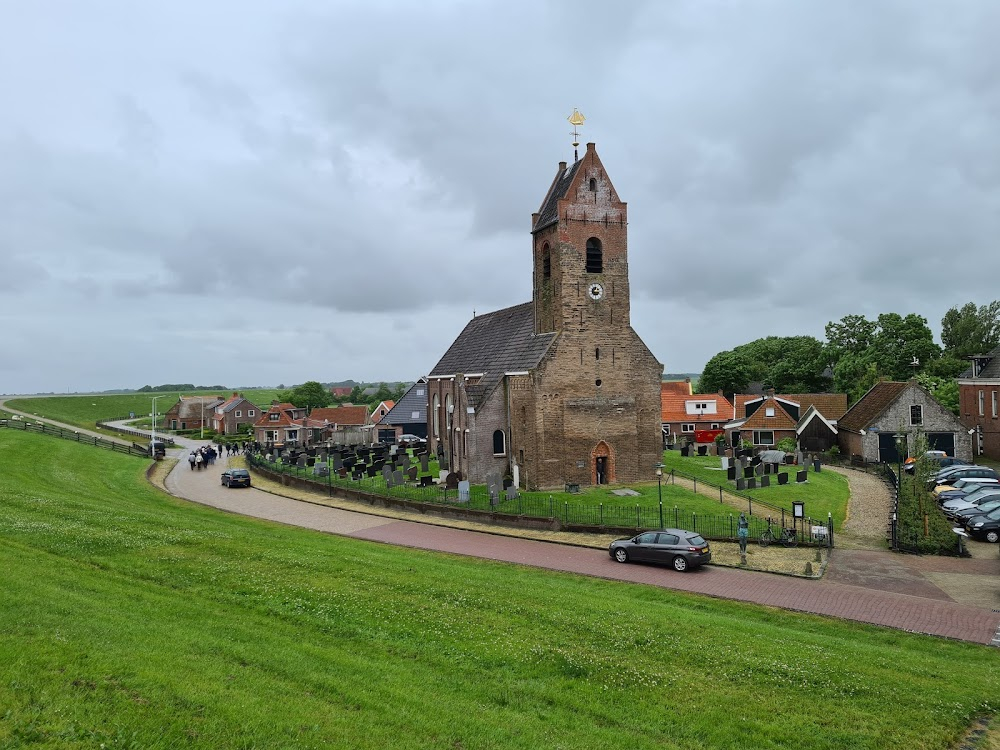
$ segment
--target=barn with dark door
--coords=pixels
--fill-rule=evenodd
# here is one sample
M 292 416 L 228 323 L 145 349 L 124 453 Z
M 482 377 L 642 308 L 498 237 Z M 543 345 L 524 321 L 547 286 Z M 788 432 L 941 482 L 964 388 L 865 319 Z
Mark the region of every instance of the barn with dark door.
M 884 382 L 876 384 L 843 415 L 837 424 L 839 447 L 845 455 L 856 456 L 870 462 L 896 463 L 905 459 L 909 454 L 908 448 L 902 456 L 897 449 L 897 436 L 903 436 L 903 445 L 912 446 L 917 433 L 924 433 L 930 449 L 944 450 L 948 455 L 972 461 L 972 439 L 957 417 L 942 405 L 925 389 L 913 380 L 907 382 Z

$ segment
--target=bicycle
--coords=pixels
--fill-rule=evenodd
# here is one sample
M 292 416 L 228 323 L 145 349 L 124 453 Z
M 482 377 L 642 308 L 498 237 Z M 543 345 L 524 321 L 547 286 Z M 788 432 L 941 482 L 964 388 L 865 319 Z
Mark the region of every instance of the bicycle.
M 787 548 L 797 547 L 798 541 L 795 528 L 781 528 L 780 533 L 776 535 L 772 527 L 772 523 L 769 518 L 767 529 L 760 535 L 759 544 L 763 547 L 767 547 L 773 543 L 778 543 Z

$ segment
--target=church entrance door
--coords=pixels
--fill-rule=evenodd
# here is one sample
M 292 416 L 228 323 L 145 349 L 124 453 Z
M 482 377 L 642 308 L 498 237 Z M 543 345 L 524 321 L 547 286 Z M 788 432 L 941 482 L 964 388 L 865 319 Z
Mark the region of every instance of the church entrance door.
M 597 484 L 608 484 L 607 467 L 607 457 L 600 456 L 595 459 L 596 467 L 595 465 L 596 472 Z

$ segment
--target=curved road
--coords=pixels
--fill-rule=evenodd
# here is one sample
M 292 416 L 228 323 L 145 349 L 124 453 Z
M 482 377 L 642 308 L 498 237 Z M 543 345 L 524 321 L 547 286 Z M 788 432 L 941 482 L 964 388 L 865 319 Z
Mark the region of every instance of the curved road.
M 912 594 L 880 589 L 878 580 L 862 581 L 860 585 L 824 580 L 811 580 L 715 566 L 709 566 L 683 575 L 655 566 L 615 564 L 604 551 L 383 517 L 323 506 L 276 495 L 253 488 L 231 490 L 220 485 L 219 476 L 229 460 L 221 457 L 214 466 L 192 471 L 183 457 L 202 441 L 176 439 L 182 447 L 168 451 L 171 456 L 181 459 L 166 479 L 167 488 L 173 495 L 223 510 L 353 538 L 531 566 L 551 570 L 648 585 L 885 626 L 896 629 L 1000 646 L 1000 612 L 929 596 L 917 588 Z M 970 561 L 991 564 L 995 561 Z

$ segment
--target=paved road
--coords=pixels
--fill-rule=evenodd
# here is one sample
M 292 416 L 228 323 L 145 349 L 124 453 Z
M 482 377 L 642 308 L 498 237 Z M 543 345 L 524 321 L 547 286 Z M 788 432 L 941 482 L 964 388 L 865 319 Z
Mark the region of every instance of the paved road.
M 420 523 L 336 509 L 266 493 L 256 489 L 231 489 L 220 486 L 219 475 L 227 463 L 223 458 L 214 466 L 198 471 L 181 461 L 167 479 L 167 488 L 177 496 L 233 512 L 360 539 L 524 565 L 742 601 L 875 624 L 905 630 L 1000 646 L 1000 613 L 944 599 L 916 589 L 903 593 L 879 589 L 877 575 L 875 585 L 811 580 L 712 566 L 685 574 L 654 566 L 615 564 L 604 551 Z

